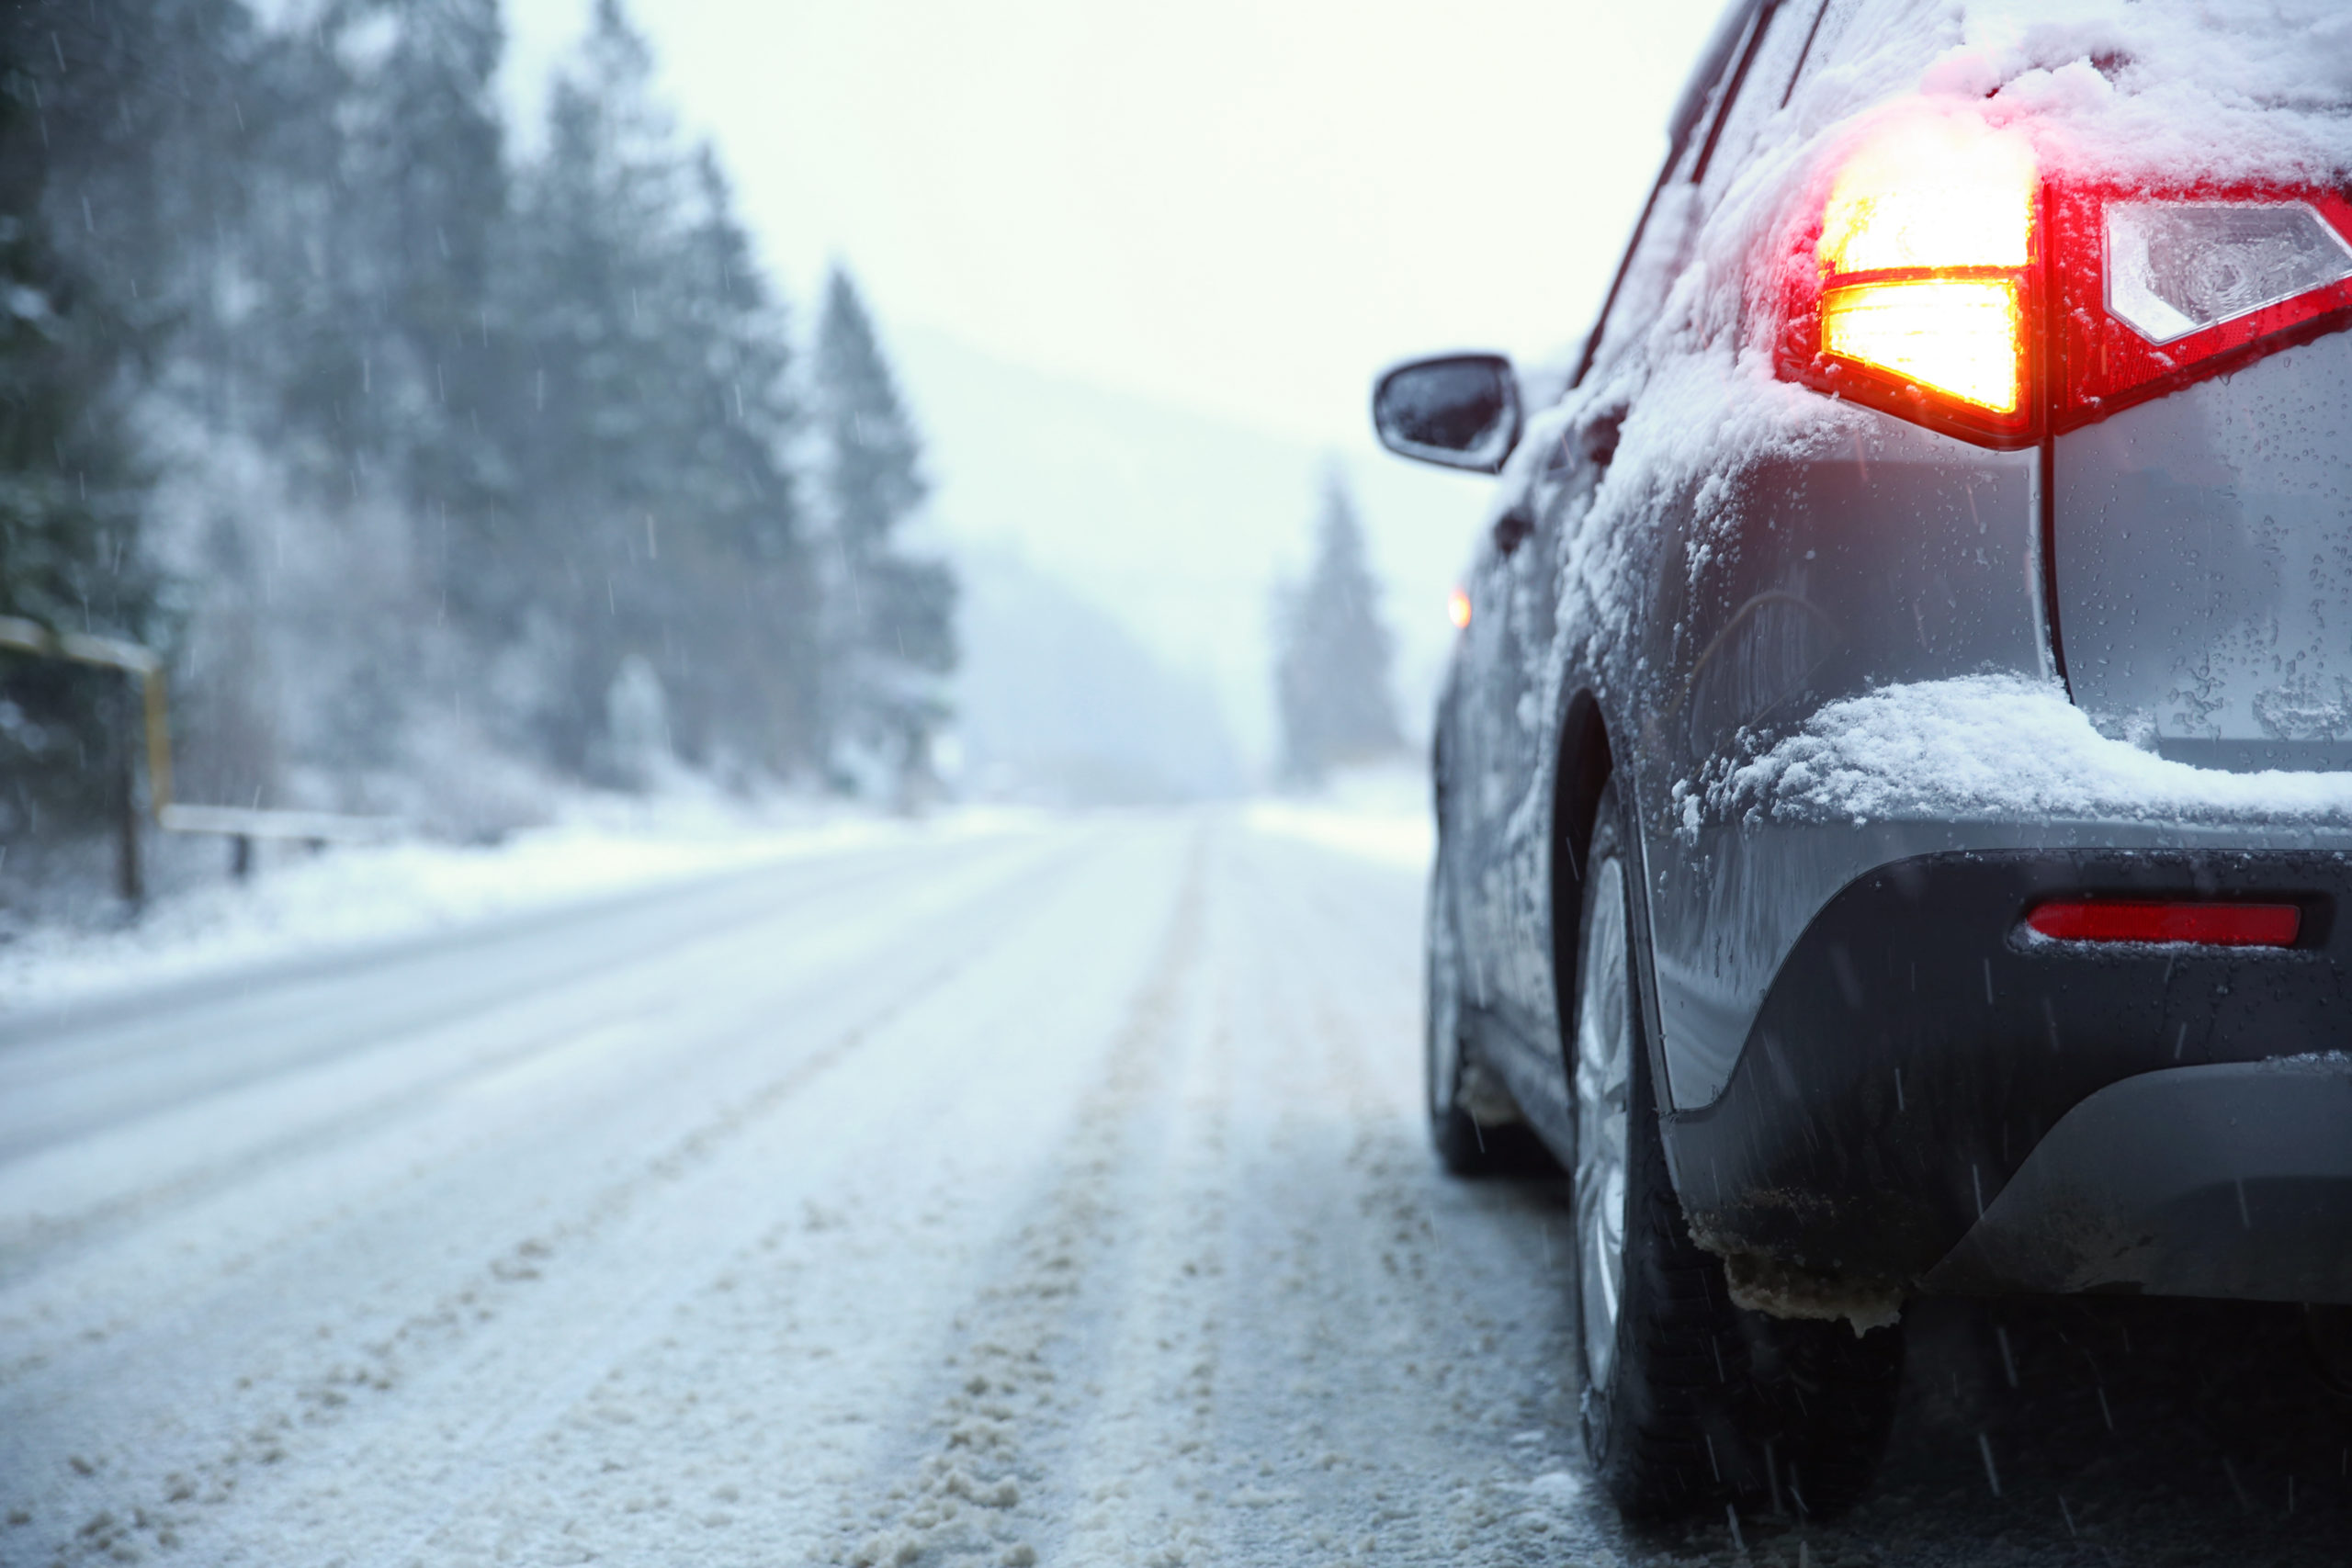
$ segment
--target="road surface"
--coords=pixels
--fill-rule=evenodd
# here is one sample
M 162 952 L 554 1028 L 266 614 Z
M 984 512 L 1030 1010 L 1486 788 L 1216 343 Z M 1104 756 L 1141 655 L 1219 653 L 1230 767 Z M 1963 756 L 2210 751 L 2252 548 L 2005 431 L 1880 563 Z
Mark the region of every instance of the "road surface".
M 1432 1169 L 1418 1116 L 1419 874 L 1205 815 L 1123 818 L 937 845 L 867 848 L 0 1026 L 0 1562 L 876 1564 L 1977 1563 L 2343 1561 L 2352 1456 L 2301 1353 L 2292 1311 L 2187 1314 L 2140 1303 L 1914 1309 L 1910 1384 L 1883 1493 L 1850 1520 L 1626 1532 L 1597 1499 L 1576 1456 L 1563 1195 L 1555 1182 L 1455 1184 Z

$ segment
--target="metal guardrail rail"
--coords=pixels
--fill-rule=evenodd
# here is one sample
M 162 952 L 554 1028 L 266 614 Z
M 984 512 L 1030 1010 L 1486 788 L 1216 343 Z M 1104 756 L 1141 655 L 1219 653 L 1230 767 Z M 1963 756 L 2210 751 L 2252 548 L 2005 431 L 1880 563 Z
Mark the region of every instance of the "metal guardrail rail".
M 306 841 L 314 843 L 375 841 L 396 836 L 405 824 L 396 818 L 354 816 L 306 811 L 175 804 L 167 804 L 157 812 L 158 823 L 165 831 Z
M 164 664 L 160 655 L 140 644 L 99 636 L 56 631 L 24 617 L 0 615 L 0 648 L 120 671 L 140 682 L 149 787 L 148 807 L 158 827 L 166 832 L 219 834 L 233 840 L 232 873 L 242 878 L 250 870 L 252 843 L 257 840 L 298 840 L 311 843 L 372 841 L 395 836 L 405 826 L 399 818 L 177 803 L 173 799 L 173 768 Z M 127 783 L 120 883 L 124 897 L 135 904 L 144 897 L 137 840 L 137 809 Z

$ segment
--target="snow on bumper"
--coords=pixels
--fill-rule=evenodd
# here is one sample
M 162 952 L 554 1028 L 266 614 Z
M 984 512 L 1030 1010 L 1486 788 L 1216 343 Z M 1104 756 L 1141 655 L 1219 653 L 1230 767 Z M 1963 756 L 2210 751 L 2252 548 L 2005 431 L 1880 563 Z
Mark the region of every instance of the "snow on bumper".
M 1703 814 L 1723 820 L 1796 822 L 1893 819 L 1996 822 L 2098 821 L 2352 829 L 2352 773 L 2224 773 L 2169 761 L 2127 741 L 2103 736 L 2057 683 L 2007 675 L 1981 675 L 1883 688 L 1826 705 L 1760 754 L 1724 767 L 1696 787 L 1678 786 L 1675 801 L 1684 831 L 1695 834 Z

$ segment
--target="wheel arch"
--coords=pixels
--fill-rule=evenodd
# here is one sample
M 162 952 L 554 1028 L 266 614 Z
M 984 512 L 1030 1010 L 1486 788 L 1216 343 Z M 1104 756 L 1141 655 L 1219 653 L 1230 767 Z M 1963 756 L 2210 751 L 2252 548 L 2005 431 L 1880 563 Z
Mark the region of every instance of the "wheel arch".
M 1577 686 L 1565 703 L 1558 734 L 1551 832 L 1550 885 L 1553 958 L 1562 1067 L 1573 1082 L 1574 1010 L 1587 855 L 1603 791 L 1613 776 L 1617 781 L 1621 804 L 1633 820 L 1624 839 L 1631 864 L 1628 881 L 1635 899 L 1627 934 L 1636 952 L 1636 998 L 1645 1055 L 1666 1145 L 1669 1178 L 1679 1190 L 1679 1173 L 1668 1108 L 1670 1104 L 1653 966 L 1645 850 L 1630 769 L 1621 769 L 1609 717 L 1600 695 L 1589 685 Z
M 1555 772 L 1550 853 L 1551 925 L 1555 985 L 1564 1064 L 1570 1050 L 1583 898 L 1584 869 L 1602 792 L 1615 769 L 1608 725 L 1598 695 L 1588 686 L 1576 689 L 1565 704 L 1559 731 Z

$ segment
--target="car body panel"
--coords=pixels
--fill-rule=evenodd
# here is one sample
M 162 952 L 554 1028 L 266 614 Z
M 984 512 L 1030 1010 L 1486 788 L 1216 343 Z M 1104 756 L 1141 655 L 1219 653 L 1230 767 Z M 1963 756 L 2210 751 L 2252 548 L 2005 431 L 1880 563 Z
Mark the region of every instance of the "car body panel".
M 1707 779 L 1741 761 L 1743 739 L 1873 687 L 1996 670 L 2039 677 L 2050 667 L 2038 549 L 2037 466 L 2033 453 L 1992 453 L 1871 414 L 1879 428 L 1833 459 L 1758 465 L 1732 477 L 1713 516 L 1671 508 L 1660 520 L 1668 561 L 1645 615 L 1656 632 L 1636 750 L 1660 1031 L 1670 1109 L 1703 1106 L 1721 1091 L 1771 976 L 1813 914 L 1879 854 L 1956 847 L 1938 829 L 1926 843 L 1890 844 L 1848 831 L 1810 834 L 1705 813 L 1696 796 Z
M 2060 436 L 2055 445 L 2054 570 L 2058 616 L 2072 693 L 2104 731 L 2197 766 L 2236 771 L 2352 768 L 2352 334 L 2338 332 Z
M 2206 1296 L 2294 1302 L 2352 1300 L 2352 1252 L 2342 1242 L 2352 1230 L 2352 1143 L 2342 1133 L 2352 1117 L 2352 1058 L 2338 1054 L 2158 1069 L 2124 1078 L 2085 1098 L 2054 1125 L 1957 1246 L 1925 1276 L 1925 1286 L 1939 1294 L 2015 1290 Z
M 1840 890 L 1808 925 L 1768 989 L 1724 1092 L 1704 1109 L 1668 1120 L 1685 1209 L 1718 1251 L 1764 1256 L 1819 1275 L 1871 1280 L 1895 1292 L 1915 1289 L 2005 1190 L 2047 1132 L 2086 1097 L 2143 1072 L 2308 1053 L 2344 1040 L 2352 1014 L 2352 936 L 2338 915 L 2352 894 L 2352 840 L 2330 849 L 2190 849 L 2152 841 L 2118 844 L 2110 829 L 2052 826 L 2038 847 L 1958 850 L 1882 862 Z M 2290 950 L 2051 942 L 2022 925 L 2039 898 L 2086 890 L 2154 897 L 2229 895 L 2295 902 L 2303 911 L 2303 932 Z

